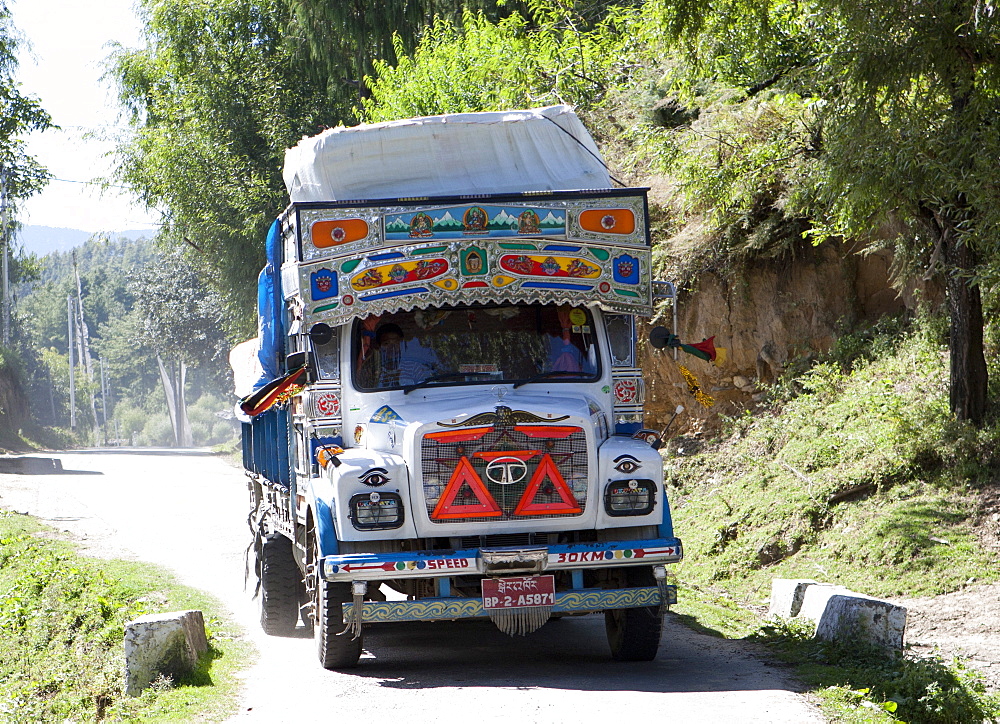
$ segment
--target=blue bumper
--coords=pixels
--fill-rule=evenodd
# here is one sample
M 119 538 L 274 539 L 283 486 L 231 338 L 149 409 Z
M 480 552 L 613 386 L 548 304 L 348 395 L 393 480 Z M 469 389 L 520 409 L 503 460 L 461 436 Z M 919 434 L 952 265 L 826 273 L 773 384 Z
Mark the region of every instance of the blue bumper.
M 335 554 L 322 557 L 321 569 L 326 580 L 333 582 L 344 582 L 358 580 L 372 581 L 408 578 L 449 577 L 459 575 L 493 575 L 488 569 L 479 548 L 455 550 L 402 552 L 379 554 Z M 549 572 L 640 565 L 661 565 L 679 562 L 683 558 L 682 542 L 676 538 L 657 539 L 544 546 L 537 546 L 548 550 L 539 572 Z M 489 550 L 503 551 L 508 549 L 497 548 Z

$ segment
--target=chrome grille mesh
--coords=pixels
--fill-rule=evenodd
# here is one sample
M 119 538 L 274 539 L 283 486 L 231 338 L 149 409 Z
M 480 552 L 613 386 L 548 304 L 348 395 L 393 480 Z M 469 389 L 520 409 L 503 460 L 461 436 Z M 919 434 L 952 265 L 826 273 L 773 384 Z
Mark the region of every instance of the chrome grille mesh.
M 488 520 L 502 521 L 577 517 L 586 511 L 588 486 L 588 466 L 586 437 L 582 428 L 573 426 L 514 425 L 503 427 L 481 427 L 433 432 L 425 435 L 421 443 L 422 479 L 429 517 L 433 523 L 451 523 Z

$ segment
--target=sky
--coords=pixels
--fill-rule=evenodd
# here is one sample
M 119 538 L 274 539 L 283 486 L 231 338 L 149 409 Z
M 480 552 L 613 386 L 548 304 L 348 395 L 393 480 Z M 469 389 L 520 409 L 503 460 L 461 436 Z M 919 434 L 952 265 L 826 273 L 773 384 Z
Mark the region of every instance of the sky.
M 21 50 L 18 76 L 23 94 L 36 96 L 61 129 L 32 134 L 28 139 L 28 151 L 56 177 L 42 192 L 24 203 L 20 223 L 97 232 L 111 232 L 155 227 L 157 214 L 146 209 L 122 189 L 103 190 L 87 182 L 109 174 L 113 164 L 105 155 L 114 149 L 112 140 L 121 127 L 112 86 L 101 81 L 102 63 L 111 51 L 109 44 L 116 41 L 127 47 L 139 47 L 140 24 L 133 10 L 133 0 L 12 0 L 11 5 L 13 25 L 32 47 Z M 97 138 L 84 137 L 92 132 Z

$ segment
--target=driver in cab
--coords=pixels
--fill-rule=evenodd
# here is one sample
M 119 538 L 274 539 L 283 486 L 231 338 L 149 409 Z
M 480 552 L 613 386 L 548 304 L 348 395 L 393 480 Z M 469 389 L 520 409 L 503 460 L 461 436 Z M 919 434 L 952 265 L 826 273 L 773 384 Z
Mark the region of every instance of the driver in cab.
M 397 324 L 387 323 L 379 326 L 375 331 L 374 342 L 359 369 L 358 382 L 361 387 L 371 389 L 375 388 L 382 389 L 410 385 L 420 382 L 432 373 L 437 363 L 436 356 L 432 350 L 425 347 L 416 339 L 406 340 L 402 330 Z

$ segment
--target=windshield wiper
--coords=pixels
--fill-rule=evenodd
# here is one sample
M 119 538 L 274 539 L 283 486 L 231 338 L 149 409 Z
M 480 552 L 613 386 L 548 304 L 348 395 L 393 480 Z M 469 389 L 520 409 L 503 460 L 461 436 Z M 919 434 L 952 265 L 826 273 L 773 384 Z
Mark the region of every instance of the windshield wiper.
M 584 373 L 564 370 L 552 370 L 550 371 L 542 372 L 535 375 L 528 379 L 516 382 L 511 387 L 515 389 L 524 385 L 552 377 L 571 375 L 584 379 Z
M 459 377 L 478 376 L 491 376 L 495 373 L 485 372 L 455 372 L 443 373 L 430 376 L 418 382 L 402 388 L 405 395 L 415 390 L 425 386 L 430 383 Z

